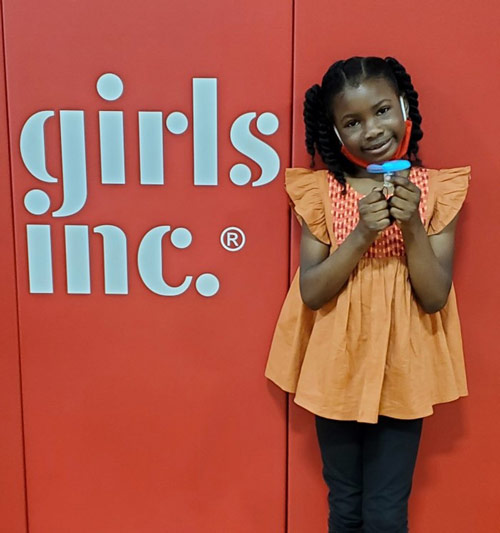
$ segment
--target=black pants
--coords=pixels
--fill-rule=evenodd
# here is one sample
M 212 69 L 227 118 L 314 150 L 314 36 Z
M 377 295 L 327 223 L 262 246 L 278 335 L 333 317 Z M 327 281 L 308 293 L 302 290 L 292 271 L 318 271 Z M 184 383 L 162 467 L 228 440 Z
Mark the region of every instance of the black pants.
M 361 532 L 366 533 L 406 533 L 408 529 L 408 501 L 421 433 L 423 419 L 403 420 L 380 416 L 377 424 L 333 420 L 316 416 L 316 427 L 323 463 L 323 476 L 329 489 L 329 533 Z

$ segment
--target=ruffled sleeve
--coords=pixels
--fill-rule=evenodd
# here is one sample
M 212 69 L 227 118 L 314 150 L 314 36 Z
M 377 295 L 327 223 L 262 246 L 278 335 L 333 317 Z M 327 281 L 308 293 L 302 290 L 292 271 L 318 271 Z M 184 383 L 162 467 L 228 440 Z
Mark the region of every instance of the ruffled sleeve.
M 460 210 L 466 197 L 471 175 L 471 166 L 466 166 L 449 169 L 429 170 L 429 209 L 430 215 L 428 233 L 430 235 L 436 234 L 442 231 L 454 218 Z
M 285 171 L 285 187 L 290 199 L 290 204 L 300 224 L 305 221 L 312 234 L 319 240 L 324 243 L 329 245 L 331 242 L 328 233 L 323 202 L 320 187 L 318 180 L 323 177 L 320 172 L 310 170 L 303 168 L 287 168 Z

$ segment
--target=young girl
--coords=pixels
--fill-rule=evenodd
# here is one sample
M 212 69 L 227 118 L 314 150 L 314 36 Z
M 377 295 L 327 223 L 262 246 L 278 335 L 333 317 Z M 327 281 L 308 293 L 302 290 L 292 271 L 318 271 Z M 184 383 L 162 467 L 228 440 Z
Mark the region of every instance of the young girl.
M 458 215 L 467 191 L 471 167 L 437 170 L 422 168 L 417 145 L 423 135 L 417 94 L 405 69 L 395 58 L 355 57 L 334 63 L 324 75 L 321 86 L 315 85 L 306 92 L 304 111 L 307 150 L 313 161 L 317 150 L 328 170 L 286 169 L 286 189 L 301 226 L 300 263 L 278 318 L 265 375 L 287 392 L 295 392 L 295 402 L 315 414 L 317 434 L 323 463 L 323 475 L 329 490 L 329 532 L 399 533 L 408 531 L 407 506 L 424 417 L 433 414 L 433 405 L 468 395 L 456 301 L 452 281 L 454 238 Z M 395 177 L 390 191 L 383 187 L 383 176 L 366 172 L 367 164 L 407 158 L 413 166 Z

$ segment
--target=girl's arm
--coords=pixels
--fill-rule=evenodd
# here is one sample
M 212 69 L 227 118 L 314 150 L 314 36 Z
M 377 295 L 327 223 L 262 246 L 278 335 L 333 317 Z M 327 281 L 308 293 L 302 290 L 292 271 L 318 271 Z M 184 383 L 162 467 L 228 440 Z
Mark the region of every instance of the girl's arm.
M 428 313 L 434 313 L 443 308 L 447 301 L 452 282 L 455 231 L 458 219 L 458 214 L 439 234 L 428 236 L 423 225 L 418 212 L 418 206 L 420 198 L 420 190 L 412 183 L 404 178 L 396 177 L 394 181 L 396 185 L 394 197 L 390 201 L 391 207 L 390 211 L 397 221 L 402 231 L 405 244 L 410 281 L 416 296 L 422 308 Z
M 379 231 L 383 230 L 390 224 L 388 207 L 387 202 L 379 187 L 359 201 L 360 221 L 356 227 L 333 253 L 329 255 L 329 246 L 316 239 L 312 234 L 306 224 L 302 222 L 302 229 L 300 251 L 300 289 L 302 299 L 307 306 L 314 310 L 318 309 L 335 296 L 342 288 L 361 258 L 376 238 Z

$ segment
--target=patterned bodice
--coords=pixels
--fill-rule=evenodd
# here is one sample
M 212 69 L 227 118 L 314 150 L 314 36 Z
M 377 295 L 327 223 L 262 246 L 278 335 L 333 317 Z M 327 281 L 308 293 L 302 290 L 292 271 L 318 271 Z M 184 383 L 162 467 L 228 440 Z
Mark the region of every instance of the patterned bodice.
M 365 196 L 356 191 L 347 183 L 346 195 L 342 194 L 342 186 L 331 173 L 327 173 L 334 233 L 338 246 L 342 243 L 356 226 L 359 220 L 358 201 Z M 383 231 L 363 256 L 367 258 L 381 258 L 395 256 L 405 256 L 405 251 L 402 233 L 399 227 L 394 223 Z M 426 169 L 418 167 L 412 167 L 408 177 L 421 191 L 419 210 L 421 220 L 425 224 L 428 190 L 428 173 Z

